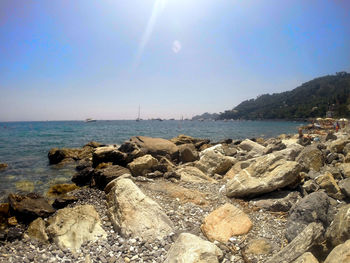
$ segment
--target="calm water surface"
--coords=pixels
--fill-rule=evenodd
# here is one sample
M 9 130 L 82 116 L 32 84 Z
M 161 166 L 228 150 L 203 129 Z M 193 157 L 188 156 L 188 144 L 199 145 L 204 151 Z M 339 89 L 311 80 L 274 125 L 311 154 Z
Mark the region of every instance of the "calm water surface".
M 54 147 L 80 147 L 90 141 L 96 141 L 106 144 L 120 144 L 132 136 L 140 135 L 170 139 L 180 134 L 186 134 L 194 137 L 207 138 L 216 141 L 227 138 L 240 139 L 258 137 L 273 137 L 283 133 L 296 133 L 296 128 L 304 123 L 298 122 L 251 121 L 233 121 L 227 122 L 219 121 L 215 122 L 211 121 L 139 121 L 100 121 L 88 123 L 80 121 L 61 121 L 57 122 L 16 122 L 0 123 L 0 161 L 9 164 L 8 168 L 0 171 L 0 199 L 9 193 L 22 190 L 35 191 L 43 193 L 51 184 L 69 182 L 75 170 L 72 166 L 48 166 L 47 152 Z

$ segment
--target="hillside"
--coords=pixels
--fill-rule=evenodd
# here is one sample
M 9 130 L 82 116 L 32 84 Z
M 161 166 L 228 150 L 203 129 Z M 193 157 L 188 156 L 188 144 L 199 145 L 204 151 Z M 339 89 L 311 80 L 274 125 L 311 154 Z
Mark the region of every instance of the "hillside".
M 301 86 L 287 92 L 271 94 L 266 94 L 259 96 L 255 99 L 245 100 L 233 109 L 220 114 L 218 119 L 297 119 L 315 117 L 325 117 L 328 110 L 332 111 L 334 117 L 350 117 L 350 74 L 345 72 L 340 72 L 335 75 L 330 75 L 318 78 L 302 84 Z

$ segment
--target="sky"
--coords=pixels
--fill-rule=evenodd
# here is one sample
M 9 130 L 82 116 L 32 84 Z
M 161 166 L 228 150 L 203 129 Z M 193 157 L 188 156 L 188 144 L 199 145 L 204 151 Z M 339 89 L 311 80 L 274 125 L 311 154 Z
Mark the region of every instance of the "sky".
M 87 118 L 104 119 L 136 119 L 140 108 L 141 118 L 189 118 L 205 112 L 217 113 L 230 109 L 247 99 L 255 98 L 259 95 L 290 90 L 314 78 L 342 71 L 350 71 L 350 1 L 346 0 L 173 0 L 130 0 L 126 1 L 110 0 L 0 0 L 0 121 L 75 120 L 83 120 Z

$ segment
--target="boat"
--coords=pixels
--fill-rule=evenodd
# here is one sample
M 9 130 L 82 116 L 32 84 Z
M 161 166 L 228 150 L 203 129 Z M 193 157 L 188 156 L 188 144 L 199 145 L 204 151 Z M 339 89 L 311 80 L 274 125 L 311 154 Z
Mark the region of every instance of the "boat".
M 84 121 L 88 123 L 89 122 L 96 122 L 96 120 L 91 118 L 88 118 Z

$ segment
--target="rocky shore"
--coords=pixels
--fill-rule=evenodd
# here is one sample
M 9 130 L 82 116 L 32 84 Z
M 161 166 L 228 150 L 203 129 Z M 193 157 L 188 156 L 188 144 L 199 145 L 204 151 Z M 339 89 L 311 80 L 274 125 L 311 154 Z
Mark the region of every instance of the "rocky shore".
M 261 138 L 236 141 L 230 139 L 214 143 L 207 140 L 181 135 L 170 140 L 138 136 L 120 145 L 103 145 L 92 141 L 80 149 L 51 149 L 48 155 L 50 164 L 75 163 L 77 172 L 72 179 L 73 184 L 54 185 L 44 197 L 34 193 L 8 195 L 8 203 L 0 204 L 0 262 L 161 262 L 205 262 L 272 263 L 276 262 L 313 263 L 350 263 L 350 134 L 342 130 L 338 132 L 300 138 L 296 135 L 284 135 L 266 140 Z

